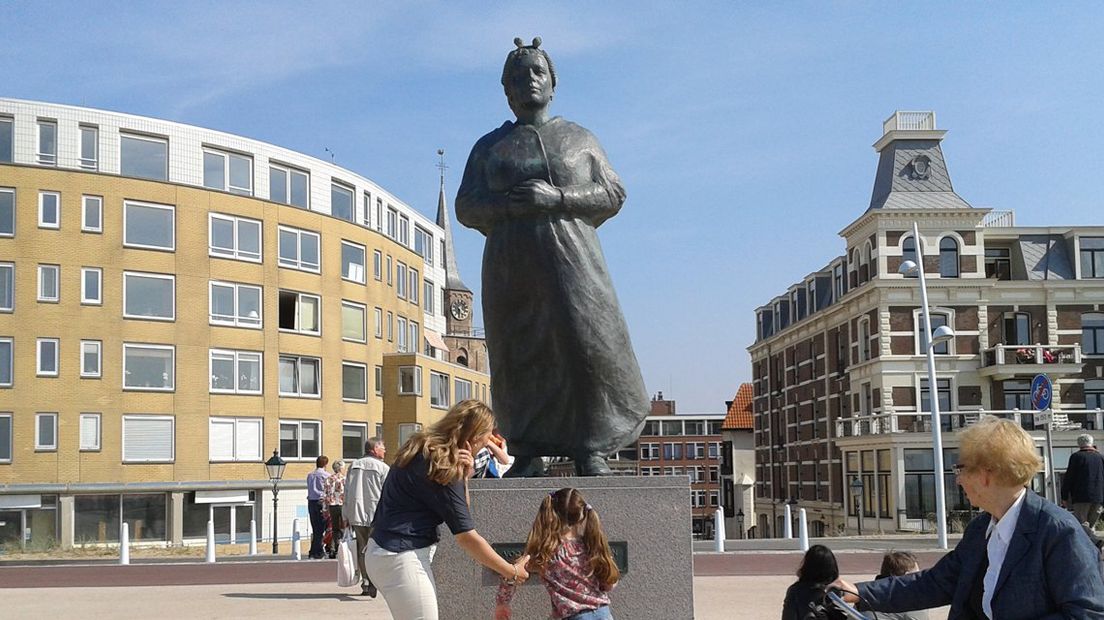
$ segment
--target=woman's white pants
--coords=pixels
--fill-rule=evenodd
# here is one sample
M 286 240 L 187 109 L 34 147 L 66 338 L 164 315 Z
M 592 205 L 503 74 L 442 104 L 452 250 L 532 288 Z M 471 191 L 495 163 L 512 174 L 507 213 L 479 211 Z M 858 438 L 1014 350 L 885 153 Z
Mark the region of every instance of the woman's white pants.
M 371 581 L 383 596 L 395 620 L 438 620 L 438 611 L 435 583 L 431 563 L 437 545 L 424 548 L 396 553 L 381 548 L 374 540 L 370 540 L 365 553 L 365 568 Z

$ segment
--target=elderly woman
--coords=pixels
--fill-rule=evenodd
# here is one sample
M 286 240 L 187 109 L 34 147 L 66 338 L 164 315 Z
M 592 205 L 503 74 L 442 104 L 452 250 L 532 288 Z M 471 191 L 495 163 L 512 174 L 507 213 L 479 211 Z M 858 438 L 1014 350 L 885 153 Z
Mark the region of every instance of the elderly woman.
M 473 454 L 485 446 L 494 428 L 493 414 L 485 404 L 474 399 L 459 402 L 437 423 L 410 438 L 397 455 L 384 483 L 372 527 L 371 539 L 365 553 L 365 567 L 370 580 L 382 594 L 394 618 L 405 620 L 438 620 L 435 583 L 431 563 L 438 539 L 437 527 L 445 522 L 459 546 L 474 560 L 497 573 L 510 583 L 522 582 L 529 578 L 525 566 L 530 556 L 525 555 L 512 564 L 503 559 L 477 532 L 468 508 L 467 481 L 473 473 Z
M 482 273 L 482 299 L 488 352 L 494 378 L 492 389 L 500 427 L 516 460 L 506 476 L 543 475 L 541 456 L 572 456 L 579 475 L 609 474 L 604 457 L 637 439 L 649 410 L 647 395 L 595 229 L 620 211 L 626 193 L 596 137 L 583 127 L 548 113 L 558 78 L 551 60 L 536 38 L 530 47 L 515 39 L 516 48 L 507 57 L 501 81 L 516 122 L 509 121 L 483 137 L 473 146 L 456 200 L 457 220 L 486 235 Z
M 337 549 L 345 526 L 342 513 L 344 500 L 345 482 L 345 461 L 338 459 L 332 465 L 333 474 L 323 481 L 323 509 L 329 514 L 329 527 L 330 541 L 326 547 L 326 553 L 331 559 L 336 557 Z
M 834 584 L 851 593 L 844 597 L 862 609 L 899 612 L 951 604 L 948 620 L 971 618 L 998 620 L 1036 620 L 1044 618 L 1104 618 L 1104 586 L 1097 560 L 1097 552 L 1073 516 L 1026 488 L 1041 466 L 1034 440 L 1013 421 L 984 416 L 980 422 L 959 433 L 960 445 L 958 462 L 954 467 L 959 483 L 971 503 L 985 511 L 969 523 L 959 544 L 929 570 L 853 585 L 840 579 Z

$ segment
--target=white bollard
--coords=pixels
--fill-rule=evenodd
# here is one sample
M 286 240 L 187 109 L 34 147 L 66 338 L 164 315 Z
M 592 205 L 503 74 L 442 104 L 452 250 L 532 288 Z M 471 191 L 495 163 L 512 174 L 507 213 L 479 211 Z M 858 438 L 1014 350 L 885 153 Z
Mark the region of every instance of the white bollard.
M 291 546 L 291 555 L 293 560 L 301 560 L 300 536 L 299 527 L 299 520 L 294 518 L 292 523 Z
M 130 565 L 129 546 L 129 523 L 123 522 L 121 527 L 120 540 L 120 556 L 119 561 L 120 565 Z
M 215 550 L 215 533 L 213 520 L 209 520 L 207 524 L 206 556 L 206 563 L 216 563 Z
M 793 537 L 791 505 L 787 503 L 788 504 L 784 504 L 784 533 L 783 537 L 786 539 L 792 539 Z
M 724 513 L 723 509 L 717 509 L 714 514 L 714 544 L 716 552 L 725 552 L 725 542 L 726 534 L 725 530 Z
M 799 531 L 800 549 L 803 551 L 808 551 L 810 546 L 809 541 L 807 520 L 806 511 L 803 507 L 799 511 Z
M 253 556 L 257 555 L 257 547 L 256 524 L 255 520 L 250 521 L 249 555 Z

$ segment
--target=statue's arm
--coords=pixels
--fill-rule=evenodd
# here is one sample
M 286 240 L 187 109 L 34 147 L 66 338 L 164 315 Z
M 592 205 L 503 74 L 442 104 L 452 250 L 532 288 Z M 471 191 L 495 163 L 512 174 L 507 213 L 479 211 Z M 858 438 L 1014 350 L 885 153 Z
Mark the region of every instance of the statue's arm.
M 563 209 L 569 215 L 589 220 L 596 226 L 618 213 L 626 197 L 626 191 L 616 172 L 612 169 L 604 152 L 593 136 L 588 136 L 591 142 L 589 159 L 591 182 L 562 187 L 563 197 Z
M 466 164 L 460 187 L 457 194 L 455 207 L 457 220 L 463 225 L 480 231 L 485 235 L 489 233 L 494 224 L 506 216 L 509 204 L 508 195 L 502 192 L 493 192 L 487 187 L 483 173 L 483 164 L 485 160 L 486 152 L 481 141 L 474 146 Z

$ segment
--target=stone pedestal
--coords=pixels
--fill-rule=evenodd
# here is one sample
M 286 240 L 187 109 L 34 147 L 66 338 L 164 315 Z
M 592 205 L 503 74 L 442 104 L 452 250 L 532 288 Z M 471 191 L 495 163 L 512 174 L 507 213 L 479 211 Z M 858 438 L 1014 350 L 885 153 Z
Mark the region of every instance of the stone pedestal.
M 638 620 L 693 619 L 693 571 L 689 480 L 684 476 L 638 477 L 617 477 L 595 478 L 548 478 L 471 480 L 471 508 L 478 532 L 491 543 L 525 543 L 541 501 L 548 493 L 567 486 L 577 488 L 598 513 L 612 546 L 622 542 L 627 552 L 627 571 L 611 595 L 611 606 L 615 618 Z M 456 544 L 443 526 L 442 539 L 433 562 L 441 620 L 475 620 L 492 618 L 495 598 L 499 577 L 474 562 Z M 551 611 L 549 595 L 536 575 L 514 595 L 513 617 L 520 620 L 547 618 Z

